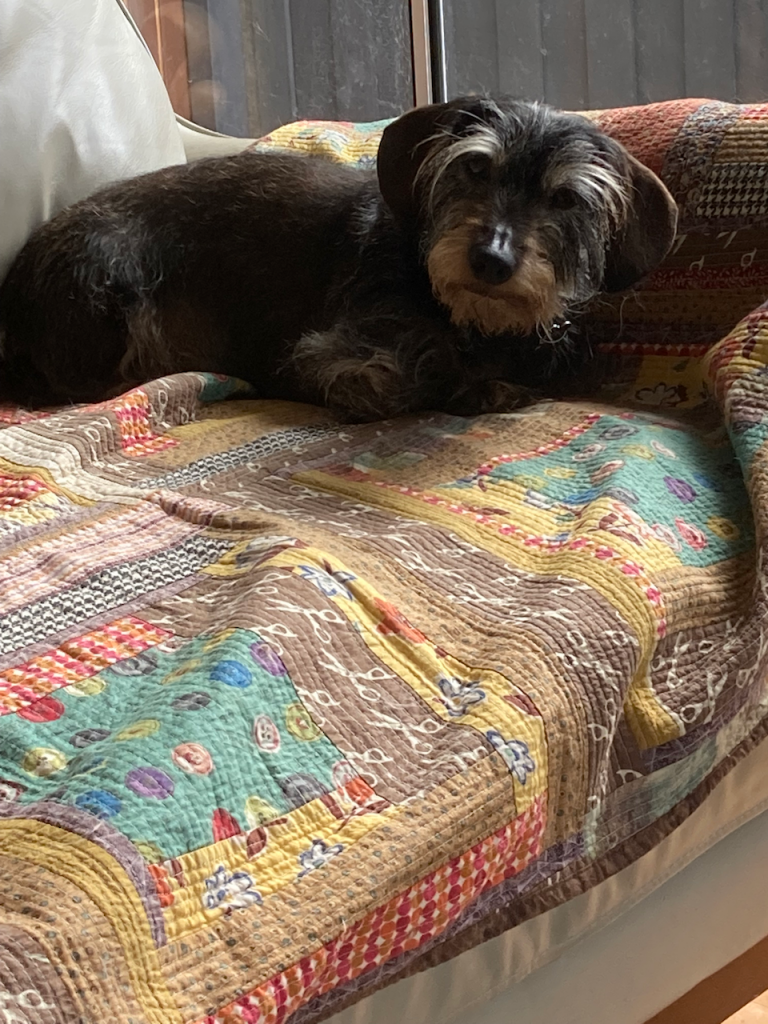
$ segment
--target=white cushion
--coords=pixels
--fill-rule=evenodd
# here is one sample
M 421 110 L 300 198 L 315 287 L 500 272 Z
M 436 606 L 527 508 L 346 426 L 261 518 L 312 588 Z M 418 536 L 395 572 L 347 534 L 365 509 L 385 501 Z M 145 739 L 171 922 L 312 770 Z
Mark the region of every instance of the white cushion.
M 225 156 L 236 155 L 252 145 L 256 140 L 248 138 L 242 138 L 223 135 L 203 129 L 182 118 L 177 117 L 178 127 L 188 162 L 202 158 L 214 156 Z
M 162 79 L 151 58 L 115 0 L 0 0 L 0 280 L 34 228 L 68 205 L 109 182 L 184 161 L 184 149 Z

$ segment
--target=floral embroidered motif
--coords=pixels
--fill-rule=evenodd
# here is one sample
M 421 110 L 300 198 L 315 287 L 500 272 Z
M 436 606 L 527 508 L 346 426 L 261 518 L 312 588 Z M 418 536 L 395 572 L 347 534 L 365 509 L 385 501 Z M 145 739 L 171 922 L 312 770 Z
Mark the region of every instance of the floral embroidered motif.
M 721 516 L 713 516 L 708 519 L 706 524 L 708 529 L 714 534 L 721 539 L 729 542 L 733 542 L 739 538 L 741 532 L 738 526 L 728 519 Z
M 228 873 L 224 865 L 219 865 L 214 874 L 205 879 L 205 890 L 201 898 L 203 906 L 209 910 L 223 909 L 225 913 L 255 905 L 261 905 L 263 901 L 260 893 L 255 889 L 253 879 L 249 873 L 241 870 Z
M 383 615 L 382 621 L 377 625 L 377 632 L 387 635 L 391 634 L 400 636 L 414 643 L 422 643 L 427 642 L 427 637 L 420 631 L 411 625 L 405 616 L 395 605 L 380 598 L 375 598 L 374 603 L 376 607 Z
M 590 474 L 590 481 L 593 485 L 597 485 L 610 477 L 625 465 L 624 460 L 611 460 L 606 462 Z
M 668 476 L 663 478 L 667 490 L 681 501 L 685 503 L 690 503 L 694 501 L 697 495 L 693 487 L 685 481 L 681 479 Z
M 638 532 L 634 530 L 628 518 L 623 516 L 616 512 L 611 512 L 600 518 L 596 529 L 605 531 L 639 546 L 643 546 L 643 541 Z
M 610 487 L 605 490 L 605 495 L 612 498 L 623 505 L 633 506 L 639 503 L 640 499 L 639 495 L 634 491 L 628 488 L 622 487 Z
M 599 436 L 605 440 L 619 440 L 634 435 L 638 432 L 638 428 L 627 424 L 616 424 L 604 427 L 601 431 Z
M 437 683 L 442 695 L 440 701 L 452 717 L 462 717 L 474 706 L 486 700 L 486 694 L 478 681 L 463 681 L 456 677 L 439 676 Z
M 321 839 L 313 839 L 309 849 L 304 851 L 297 856 L 302 869 L 296 877 L 300 878 L 317 869 L 322 867 L 344 850 L 344 845 L 340 843 L 330 846 Z
M 673 407 L 687 400 L 687 388 L 683 385 L 669 386 L 664 383 L 659 383 L 652 388 L 648 387 L 639 389 L 636 393 L 636 399 L 645 404 L 660 407 Z
M 5 801 L 12 802 L 17 800 L 25 790 L 27 788 L 19 783 L 6 779 L 0 778 L 0 801 Z
M 660 442 L 656 439 L 652 439 L 651 442 L 651 446 L 659 453 L 673 459 L 677 459 L 676 453 L 671 449 Z
M 628 444 L 621 448 L 622 453 L 648 461 L 652 461 L 656 458 L 653 450 L 645 445 L 641 444 Z
M 656 523 L 651 526 L 651 531 L 654 537 L 677 552 L 681 551 L 681 544 L 677 535 L 668 527 L 662 524 Z
M 306 565 L 297 566 L 298 574 L 303 578 L 313 583 L 321 593 L 330 598 L 337 597 L 342 597 L 350 600 L 354 600 L 352 592 L 344 585 L 356 579 L 355 575 L 351 573 L 332 569 L 327 563 L 324 569 L 320 569 L 314 566 Z
M 605 450 L 606 446 L 598 442 L 594 442 L 577 451 L 572 454 L 572 459 L 578 462 L 583 461 L 587 461 L 596 457 Z
M 279 656 L 270 645 L 262 641 L 251 644 L 250 651 L 252 658 L 267 672 L 274 677 L 288 675 L 284 664 Z
M 495 749 L 501 754 L 509 769 L 521 785 L 525 784 L 529 775 L 535 771 L 536 765 L 530 754 L 528 745 L 522 740 L 505 740 L 498 730 L 493 729 L 486 732 L 486 737 Z
M 695 525 L 687 522 L 678 517 L 675 520 L 675 524 L 678 531 L 683 540 L 693 549 L 698 551 L 702 550 L 708 546 L 708 542 L 706 537 L 702 531 Z

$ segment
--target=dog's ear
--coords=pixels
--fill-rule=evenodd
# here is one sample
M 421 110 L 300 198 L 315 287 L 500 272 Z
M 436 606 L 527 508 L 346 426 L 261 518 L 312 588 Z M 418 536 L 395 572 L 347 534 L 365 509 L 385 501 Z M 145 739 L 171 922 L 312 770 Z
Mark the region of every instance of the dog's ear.
M 418 107 L 399 117 L 384 130 L 378 151 L 377 167 L 380 190 L 385 201 L 400 222 L 412 222 L 417 214 L 414 184 L 420 167 L 430 151 L 429 140 L 445 131 L 457 135 L 479 122 L 490 123 L 500 116 L 499 108 L 491 101 L 478 97 L 463 97 L 449 102 Z
M 624 224 L 612 241 L 606 255 L 606 265 L 602 287 L 604 291 L 617 292 L 628 288 L 660 264 L 671 248 L 675 237 L 678 214 L 677 204 L 665 186 L 656 175 L 632 156 L 626 152 L 630 180 L 628 213 Z

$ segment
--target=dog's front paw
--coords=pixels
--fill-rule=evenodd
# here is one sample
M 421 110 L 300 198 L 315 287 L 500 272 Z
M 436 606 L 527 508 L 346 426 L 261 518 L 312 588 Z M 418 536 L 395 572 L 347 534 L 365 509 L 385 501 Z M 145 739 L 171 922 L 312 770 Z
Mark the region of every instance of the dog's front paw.
M 448 404 L 447 411 L 459 415 L 469 416 L 485 414 L 510 412 L 522 406 L 535 402 L 537 394 L 528 388 L 508 381 L 492 379 L 477 382 L 458 393 Z

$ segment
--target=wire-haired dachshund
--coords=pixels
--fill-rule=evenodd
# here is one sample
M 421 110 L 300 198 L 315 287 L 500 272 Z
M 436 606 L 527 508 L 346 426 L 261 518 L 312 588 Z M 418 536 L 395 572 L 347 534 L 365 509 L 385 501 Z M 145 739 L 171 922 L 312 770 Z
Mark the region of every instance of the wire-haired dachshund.
M 346 420 L 372 420 L 429 408 L 465 414 L 508 410 L 527 400 L 532 390 L 552 391 L 565 354 L 581 348 L 572 318 L 596 292 L 625 290 L 659 263 L 673 244 L 677 213 L 675 203 L 659 179 L 589 121 L 536 103 L 468 97 L 412 110 L 386 127 L 374 172 L 290 152 L 257 150 L 171 167 L 111 186 L 67 209 L 37 230 L 17 258 L 0 290 L 0 391 L 26 405 L 100 400 L 157 377 L 186 370 L 210 371 L 244 378 L 259 396 L 326 404 Z

